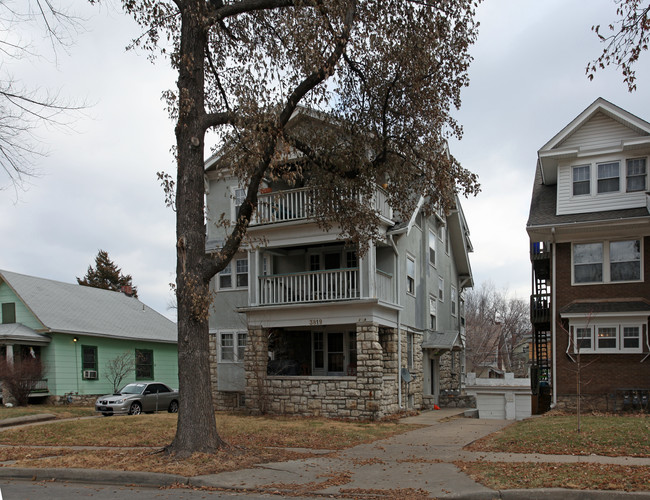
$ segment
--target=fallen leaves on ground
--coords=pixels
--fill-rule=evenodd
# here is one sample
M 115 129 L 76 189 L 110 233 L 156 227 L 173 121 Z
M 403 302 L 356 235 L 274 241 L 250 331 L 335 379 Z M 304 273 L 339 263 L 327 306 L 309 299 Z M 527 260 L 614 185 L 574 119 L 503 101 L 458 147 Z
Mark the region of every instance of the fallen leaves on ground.
M 477 440 L 466 447 L 469 451 L 490 452 L 525 453 L 618 456 L 650 457 L 650 415 L 644 414 L 634 415 L 584 415 L 581 419 L 581 431 L 577 432 L 577 420 L 575 415 L 546 415 L 516 422 L 497 432 Z
M 472 462 L 457 461 L 453 463 L 476 481 L 487 487 L 497 490 L 505 489 L 558 488 L 604 490 L 645 491 L 650 490 L 650 466 L 627 466 L 607 464 L 581 463 L 521 463 L 476 461 Z
M 249 468 L 262 463 L 276 462 L 313 457 L 312 453 L 302 453 L 280 449 L 251 448 L 222 450 L 214 454 L 196 453 L 184 460 L 177 460 L 174 456 L 160 451 L 124 449 L 119 448 L 95 450 L 74 450 L 67 448 L 40 448 L 17 447 L 0 449 L 0 460 L 11 464 L 1 464 L 5 466 L 35 468 L 75 468 L 155 472 L 181 475 L 187 477 L 210 474 Z

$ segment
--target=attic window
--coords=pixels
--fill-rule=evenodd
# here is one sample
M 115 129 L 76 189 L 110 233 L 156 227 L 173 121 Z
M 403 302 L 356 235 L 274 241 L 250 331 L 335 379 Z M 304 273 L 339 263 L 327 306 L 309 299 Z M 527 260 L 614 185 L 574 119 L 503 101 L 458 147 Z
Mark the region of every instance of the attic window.
M 2 303 L 2 324 L 7 324 L 16 323 L 15 303 Z
M 602 163 L 598 165 L 598 193 L 620 192 L 619 162 Z
M 631 159 L 627 160 L 627 176 L 626 183 L 628 192 L 644 191 L 646 188 L 646 178 L 647 174 L 646 167 L 646 158 L 639 158 L 637 159 Z
M 573 167 L 573 196 L 586 195 L 590 194 L 590 165 L 582 166 Z

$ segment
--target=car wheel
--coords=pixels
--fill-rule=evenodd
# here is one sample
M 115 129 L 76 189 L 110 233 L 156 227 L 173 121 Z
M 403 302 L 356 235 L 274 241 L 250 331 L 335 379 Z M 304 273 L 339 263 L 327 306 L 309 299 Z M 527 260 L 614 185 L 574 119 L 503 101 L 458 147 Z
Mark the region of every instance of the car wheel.
M 129 414 L 132 415 L 138 415 L 142 413 L 142 407 L 140 403 L 139 402 L 136 402 L 132 403 L 129 409 Z
M 172 400 L 169 406 L 168 411 L 170 413 L 177 413 L 178 411 L 179 406 L 177 401 L 176 400 Z

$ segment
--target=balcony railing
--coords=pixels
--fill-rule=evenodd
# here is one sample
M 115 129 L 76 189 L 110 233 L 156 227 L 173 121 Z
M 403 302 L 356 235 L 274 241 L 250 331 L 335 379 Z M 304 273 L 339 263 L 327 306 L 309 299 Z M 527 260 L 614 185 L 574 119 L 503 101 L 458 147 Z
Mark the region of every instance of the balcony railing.
M 271 305 L 301 303 L 348 300 L 359 298 L 360 294 L 359 285 L 359 268 L 342 269 L 263 276 L 259 277 L 260 305 Z
M 259 194 L 256 212 L 251 224 L 256 225 L 267 224 L 300 220 L 311 218 L 315 215 L 315 205 L 313 201 L 313 188 L 302 188 L 298 189 Z M 388 193 L 378 186 L 371 201 L 377 214 L 382 217 L 388 219 L 392 219 L 392 212 L 388 202 Z
M 532 324 L 542 323 L 546 323 L 550 321 L 550 305 L 551 293 L 546 293 L 544 294 L 537 294 L 531 295 L 530 304 L 530 319 Z

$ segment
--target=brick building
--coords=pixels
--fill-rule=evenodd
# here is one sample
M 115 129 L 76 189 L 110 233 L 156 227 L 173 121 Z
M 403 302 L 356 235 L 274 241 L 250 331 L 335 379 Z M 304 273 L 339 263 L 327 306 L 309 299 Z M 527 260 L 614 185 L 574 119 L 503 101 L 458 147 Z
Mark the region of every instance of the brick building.
M 609 410 L 648 408 L 650 392 L 650 345 L 648 337 L 648 320 L 650 313 L 650 201 L 647 170 L 650 151 L 650 124 L 600 97 L 539 150 L 537 166 L 527 230 L 530 239 L 534 289 L 531 301 L 531 320 L 533 324 L 533 388 L 543 410 L 546 386 L 551 388 L 550 402 L 560 407 L 574 407 L 579 390 L 582 403 L 588 407 Z

